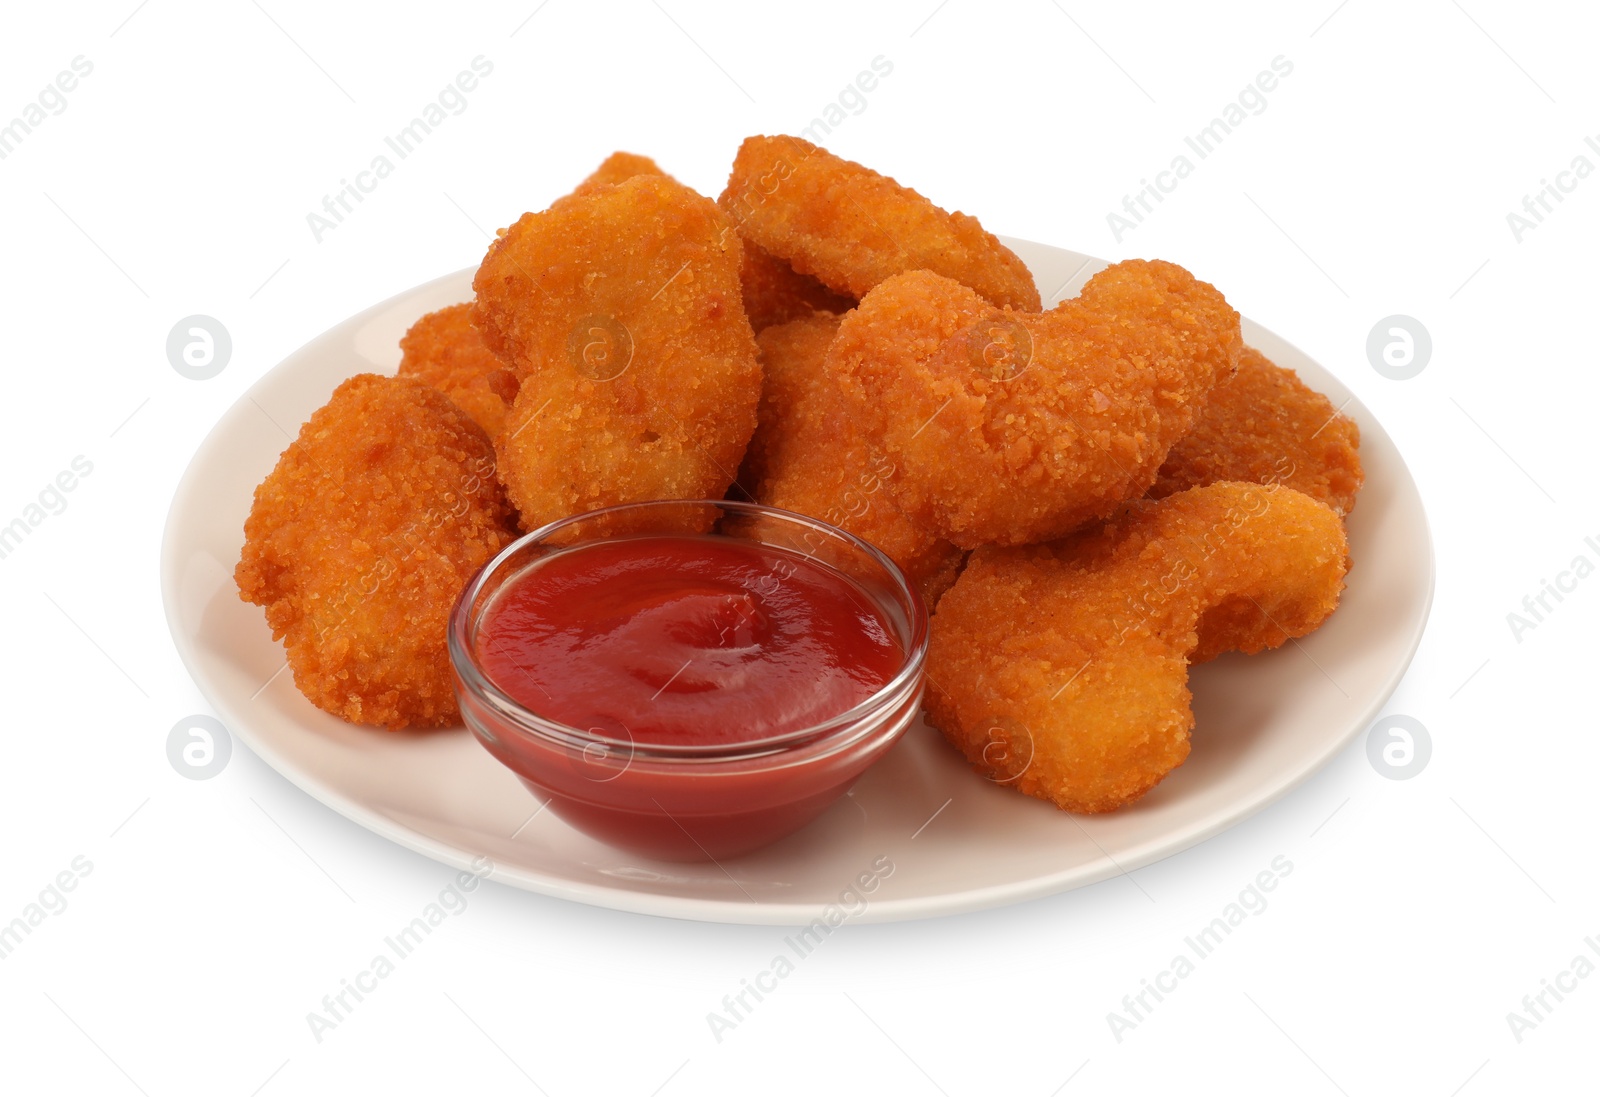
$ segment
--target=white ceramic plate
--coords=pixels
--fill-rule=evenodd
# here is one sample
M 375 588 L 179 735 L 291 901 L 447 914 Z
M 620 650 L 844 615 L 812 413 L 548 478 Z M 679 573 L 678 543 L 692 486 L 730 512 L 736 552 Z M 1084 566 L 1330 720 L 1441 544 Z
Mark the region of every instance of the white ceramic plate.
M 1258 657 L 1225 656 L 1192 674 L 1197 724 L 1191 758 L 1144 799 L 1116 814 L 1078 818 L 977 777 L 932 729 L 921 723 L 820 820 L 773 847 L 716 866 L 652 863 L 591 840 L 537 807 L 529 792 L 463 730 L 397 734 L 351 726 L 315 708 L 296 691 L 259 608 L 240 602 L 231 577 L 252 495 L 294 433 L 341 380 L 360 371 L 394 372 L 401 333 L 425 312 L 471 298 L 471 269 L 420 286 L 347 320 L 291 355 L 230 409 L 204 441 L 177 488 L 161 555 L 163 596 L 175 643 L 198 684 L 231 732 L 302 790 L 365 827 L 441 862 L 462 868 L 487 855 L 495 880 L 551 895 L 617 909 L 715 921 L 800 925 L 816 917 L 863 873 L 893 867 L 853 920 L 866 922 L 926 917 L 1000 905 L 1086 885 L 1191 847 L 1264 807 L 1299 784 L 1369 725 L 1397 685 L 1420 641 L 1434 589 L 1431 544 L 1419 492 L 1389 436 L 1335 377 L 1278 336 L 1245 320 L 1246 340 L 1323 392 L 1359 423 L 1367 482 L 1348 524 L 1354 566 L 1341 607 L 1323 628 L 1301 642 Z M 1104 262 L 1040 244 L 1007 241 L 1030 265 L 1043 292 L 1070 297 Z

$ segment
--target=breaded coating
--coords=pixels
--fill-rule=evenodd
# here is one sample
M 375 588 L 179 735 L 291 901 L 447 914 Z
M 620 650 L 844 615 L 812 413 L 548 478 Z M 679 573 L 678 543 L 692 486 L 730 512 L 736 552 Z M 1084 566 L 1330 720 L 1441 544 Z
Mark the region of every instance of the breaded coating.
M 1348 563 L 1343 522 L 1327 505 L 1286 487 L 1220 483 L 1184 491 L 1157 502 L 1141 501 L 1101 528 L 1052 545 L 978 549 L 933 616 L 928 667 L 927 716 L 983 776 L 1074 812 L 1108 812 L 1139 798 L 1187 757 L 1194 720 L 1187 680 L 1199 622 L 1209 607 L 1247 600 L 1259 604 L 1281 628 L 1259 640 L 1268 647 L 1312 631 L 1336 609 Z
M 842 313 L 855 305 L 855 299 L 835 294 L 815 278 L 800 274 L 783 260 L 764 251 L 745 240 L 741 277 L 742 300 L 753 331 L 758 332 L 769 326 L 810 315 L 814 309 Z M 611 155 L 567 197 L 589 195 L 604 187 L 614 185 L 638 175 L 652 175 L 672 179 L 649 157 L 620 151 Z
M 807 317 L 817 310 L 840 314 L 855 306 L 855 299 L 836 294 L 816 279 L 796 272 L 789 264 L 746 240 L 744 244 L 744 260 L 741 275 L 743 303 L 753 329 L 758 334 L 768 327 Z
M 507 412 L 507 402 L 502 396 L 508 381 L 514 393 L 515 378 L 495 376 L 507 372 L 504 364 L 487 348 L 472 321 L 472 304 L 464 303 L 438 310 L 419 319 L 401 339 L 402 358 L 397 375 L 413 378 L 440 390 L 482 427 L 491 440 L 501 432 Z
M 760 503 L 803 513 L 841 527 L 878 547 L 896 563 L 919 589 L 930 609 L 953 581 L 964 554 L 950 543 L 915 525 L 898 507 L 884 480 L 888 469 L 881 457 L 871 453 L 836 380 L 825 371 L 826 351 L 839 325 L 839 316 L 820 311 L 806 318 L 767 328 L 758 336 L 764 375 L 759 426 L 748 450 L 742 479 Z
M 946 212 L 916 192 L 862 165 L 842 159 L 804 140 L 788 136 L 756 136 L 745 139 L 738 151 L 726 189 L 718 201 L 744 237 L 834 291 L 858 299 L 891 276 L 914 270 L 929 270 L 966 285 L 992 304 L 1036 312 L 1042 305 L 1033 278 L 1023 261 L 967 214 Z
M 1233 373 L 1242 344 L 1239 317 L 1217 290 L 1170 262 L 1132 260 L 1114 265 L 1091 278 L 1080 295 L 1042 314 L 995 309 L 965 286 L 927 271 L 895 276 L 871 292 L 844 319 L 829 353 L 829 369 L 841 378 L 865 426 L 868 442 L 894 465 L 891 486 L 910 519 L 961 547 L 1025 544 L 1059 537 L 1147 492 L 1171 446 L 1189 431 L 1214 384 Z
M 597 507 L 656 499 L 721 498 L 733 481 L 756 423 L 761 381 L 755 341 L 740 301 L 741 241 L 713 202 L 663 176 L 639 175 L 524 216 L 492 244 L 476 276 L 476 321 L 488 345 L 517 371 L 522 384 L 497 445 L 501 478 L 526 530 Z
M 352 722 L 398 729 L 459 723 L 446 644 L 447 617 L 467 580 L 512 539 L 511 516 L 494 475 L 494 452 L 483 430 L 443 394 L 420 381 L 362 373 L 339 385 L 326 405 L 314 413 L 256 491 L 235 576 L 242 600 L 263 606 L 275 639 L 283 639 L 295 684 L 316 706 Z
M 831 447 L 836 436 L 835 423 L 846 424 L 837 400 L 828 399 L 837 389 L 824 372 L 824 358 L 839 326 L 839 315 L 813 311 L 802 317 L 763 330 L 757 336 L 763 379 L 757 428 L 749 444 L 739 480 L 754 492 L 770 475 L 815 448 L 796 441 L 796 432 L 811 433 L 813 442 L 819 436 Z M 827 431 L 808 429 L 815 422 L 827 422 Z
M 1359 455 L 1359 429 L 1353 420 L 1337 411 L 1326 397 L 1305 385 L 1292 370 L 1279 367 L 1254 348 L 1244 347 L 1236 375 L 1218 384 L 1190 432 L 1173 445 L 1149 494 L 1156 499 L 1195 486 L 1221 481 L 1280 483 L 1323 501 L 1343 516 L 1352 510 L 1364 477 Z
M 577 186 L 569 197 L 591 194 L 607 186 L 615 185 L 639 175 L 649 175 L 672 179 L 652 158 L 619 150 L 610 156 Z

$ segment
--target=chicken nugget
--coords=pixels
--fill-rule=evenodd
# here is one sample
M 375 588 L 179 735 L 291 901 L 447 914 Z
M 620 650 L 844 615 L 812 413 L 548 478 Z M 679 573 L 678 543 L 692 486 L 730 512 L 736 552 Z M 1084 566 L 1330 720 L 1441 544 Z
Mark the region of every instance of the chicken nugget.
M 747 316 L 756 332 L 772 325 L 807 316 L 815 309 L 841 313 L 854 306 L 855 300 L 834 293 L 816 279 L 798 273 L 785 261 L 762 250 L 745 240 L 741 274 L 742 296 Z M 651 158 L 619 151 L 608 158 L 572 192 L 572 196 L 591 194 L 603 187 L 617 184 L 637 175 L 652 175 L 672 179 Z
M 515 378 L 508 374 L 504 364 L 487 348 L 472 321 L 472 305 L 466 302 L 429 313 L 417 321 L 401 339 L 402 358 L 397 375 L 413 378 L 442 391 L 482 427 L 492 440 L 501 432 L 507 411 L 506 391 L 515 392 Z
M 589 195 L 605 187 L 615 185 L 639 175 L 648 175 L 672 179 L 652 158 L 619 150 L 602 162 L 600 166 L 580 183 L 568 197 Z
M 913 190 L 862 165 L 842 159 L 806 141 L 790 136 L 756 136 L 745 139 L 738 151 L 727 187 L 718 200 L 744 237 L 840 294 L 858 298 L 891 276 L 913 270 L 929 270 L 967 285 L 991 304 L 1036 312 L 1042 305 L 1028 267 L 972 216 L 943 210 Z
M 339 385 L 326 405 L 313 414 L 255 493 L 235 578 L 242 600 L 263 606 L 275 639 L 283 639 L 295 685 L 313 704 L 348 721 L 391 728 L 444 726 L 459 722 L 446 643 L 447 616 L 468 579 L 512 539 L 511 516 L 495 478 L 493 449 L 482 429 L 443 394 L 418 380 L 361 374 Z
M 744 307 L 753 329 L 757 334 L 771 326 L 809 317 L 814 311 L 843 313 L 856 305 L 855 299 L 834 293 L 816 279 L 796 272 L 788 263 L 745 239 L 741 279 Z
M 1364 478 L 1359 455 L 1359 427 L 1336 409 L 1326 397 L 1306 386 L 1292 370 L 1279 367 L 1254 348 L 1245 347 L 1235 375 L 1218 383 L 1192 429 L 1172 447 L 1148 495 L 1157 499 L 1191 487 L 1222 481 L 1281 483 L 1323 501 L 1343 516 L 1351 511 Z
M 1210 607 L 1240 600 L 1255 601 L 1280 627 L 1275 637 L 1260 637 L 1270 647 L 1314 630 L 1336 609 L 1348 563 L 1343 522 L 1330 507 L 1288 487 L 1219 483 L 1136 504 L 1102 527 L 1053 545 L 978 549 L 933 616 L 928 664 L 928 717 L 981 775 L 1074 812 L 1108 812 L 1139 798 L 1187 758 L 1194 719 L 1187 679 L 1199 621 Z
M 816 448 L 805 444 L 805 435 L 825 438 L 829 447 L 838 435 L 831 430 L 812 430 L 812 425 L 838 409 L 827 398 L 837 387 L 825 381 L 824 358 L 840 324 L 838 315 L 813 311 L 805 316 L 769 327 L 757 335 L 762 371 L 762 393 L 758 409 L 758 426 L 748 446 L 739 482 L 755 492 L 773 472 L 792 464 L 795 458 Z
M 755 426 L 761 383 L 756 344 L 740 300 L 741 241 L 714 203 L 664 176 L 639 175 L 524 216 L 492 244 L 474 280 L 477 323 L 489 346 L 510 364 L 522 383 L 498 443 L 499 473 L 525 529 L 602 506 L 658 499 L 721 498 L 733 481 Z
M 1239 316 L 1216 290 L 1170 262 L 1130 260 L 1092 277 L 1079 296 L 1040 314 L 994 308 L 968 287 L 930 272 L 913 272 L 884 281 L 847 314 L 829 351 L 829 369 L 843 379 L 871 444 L 895 466 L 890 486 L 911 520 L 963 548 L 1030 543 L 1061 536 L 1147 492 L 1172 444 L 1188 433 L 1214 384 L 1234 371 L 1241 345 Z
M 877 546 L 897 564 L 921 593 L 931 608 L 955 578 L 963 553 L 950 543 L 915 525 L 898 507 L 883 481 L 888 470 L 881 457 L 871 453 L 836 380 L 825 369 L 826 351 L 841 321 L 838 316 L 820 311 L 808 317 L 764 329 L 757 338 L 762 352 L 763 388 L 757 431 L 751 442 L 742 479 L 753 491 L 758 502 L 806 514 L 840 527 Z

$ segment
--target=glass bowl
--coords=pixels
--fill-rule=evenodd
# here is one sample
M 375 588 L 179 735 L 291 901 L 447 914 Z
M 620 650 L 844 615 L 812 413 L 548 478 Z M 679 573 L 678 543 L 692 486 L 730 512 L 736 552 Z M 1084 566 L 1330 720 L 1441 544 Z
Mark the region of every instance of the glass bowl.
M 889 558 L 865 541 L 817 519 L 758 504 L 727 501 L 658 501 L 606 508 L 551 523 L 511 543 L 467 585 L 451 614 L 448 643 L 460 709 L 467 725 L 485 748 L 512 771 L 564 821 L 598 840 L 648 857 L 673 861 L 720 860 L 765 846 L 807 825 L 821 814 L 906 732 L 920 710 L 928 636 L 927 612 L 915 588 Z M 818 724 L 753 741 L 711 745 L 637 743 L 618 734 L 579 729 L 550 719 L 508 695 L 491 680 L 478 657 L 480 625 L 506 584 L 552 555 L 599 542 L 662 534 L 706 534 L 790 550 L 843 574 L 868 595 L 898 639 L 904 658 L 896 674 L 867 700 Z

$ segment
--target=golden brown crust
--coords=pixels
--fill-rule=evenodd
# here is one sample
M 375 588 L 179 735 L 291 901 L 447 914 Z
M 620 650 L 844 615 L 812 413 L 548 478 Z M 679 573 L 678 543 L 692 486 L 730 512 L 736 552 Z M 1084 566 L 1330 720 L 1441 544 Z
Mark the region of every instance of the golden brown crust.
M 506 372 L 504 364 L 487 348 L 472 321 L 472 304 L 465 302 L 422 316 L 401 339 L 402 358 L 397 375 L 414 378 L 443 392 L 482 427 L 492 440 L 501 432 L 507 411 L 507 402 L 502 396 L 504 381 L 496 375 Z
M 855 306 L 856 299 L 834 293 L 816 279 L 796 272 L 789 264 L 746 240 L 741 278 L 743 302 L 753 329 L 757 334 L 769 327 L 807 317 L 815 310 L 842 314 Z
M 847 161 L 797 137 L 753 135 L 740 145 L 726 189 L 718 201 L 746 238 L 837 293 L 857 299 L 891 276 L 915 270 L 929 270 L 967 285 L 992 304 L 1032 311 L 1040 309 L 1039 293 L 1025 264 L 969 215 L 945 211 L 911 189 L 858 163 Z
M 874 544 L 896 562 L 932 608 L 954 579 L 964 553 L 936 535 L 916 526 L 897 506 L 884 481 L 888 471 L 881 458 L 871 452 L 835 378 L 826 371 L 826 351 L 841 321 L 835 314 L 819 312 L 808 317 L 765 329 L 759 336 L 764 376 L 759 425 L 748 451 L 742 478 L 758 502 L 810 515 L 840 527 Z
M 526 529 L 597 507 L 654 499 L 720 498 L 732 482 L 755 426 L 761 384 L 756 345 L 740 300 L 741 241 L 713 202 L 663 176 L 639 175 L 523 217 L 491 246 L 475 279 L 476 321 L 489 345 L 517 371 L 522 383 L 498 445 L 500 474 Z
M 1172 443 L 1188 432 L 1213 385 L 1233 371 L 1241 345 L 1238 315 L 1215 289 L 1172 263 L 1136 260 L 1119 263 L 1092 277 L 1080 296 L 1039 315 L 991 307 L 969 288 L 926 271 L 900 275 L 881 284 L 845 317 L 829 353 L 829 368 L 844 380 L 872 444 L 896 467 L 891 482 L 898 502 L 914 522 L 967 549 L 986 544 L 1022 544 L 1063 536 L 1085 522 L 1105 516 L 1149 488 Z
M 459 722 L 446 647 L 447 617 L 466 581 L 511 539 L 511 515 L 494 477 L 493 450 L 483 430 L 441 393 L 417 380 L 362 374 L 341 383 L 325 406 L 313 414 L 256 491 L 235 576 L 242 600 L 264 606 L 275 639 L 283 639 L 296 686 L 316 706 L 352 722 L 397 728 L 443 726 Z
M 619 150 L 612 154 L 574 189 L 571 196 L 579 196 L 591 194 L 605 187 L 615 185 L 639 175 L 649 175 L 672 179 L 652 158 Z
M 1191 487 L 1222 481 L 1281 483 L 1327 503 L 1342 515 L 1352 511 L 1364 477 L 1359 455 L 1359 428 L 1324 396 L 1305 385 L 1293 371 L 1275 365 L 1260 352 L 1246 346 L 1241 355 L 1237 374 L 1217 385 L 1191 431 L 1172 447 L 1149 494 L 1157 499 Z
M 978 549 L 933 616 L 928 669 L 927 716 L 982 775 L 1075 812 L 1108 812 L 1139 798 L 1186 758 L 1194 719 L 1187 684 L 1189 657 L 1198 644 L 1197 625 L 1209 607 L 1247 601 L 1263 606 L 1280 627 L 1275 636 L 1258 635 L 1262 647 L 1313 631 L 1336 607 L 1349 561 L 1342 521 L 1329 507 L 1292 489 L 1221 482 L 1179 493 L 1158 502 L 1138 502 L 1106 525 L 1055 545 Z

